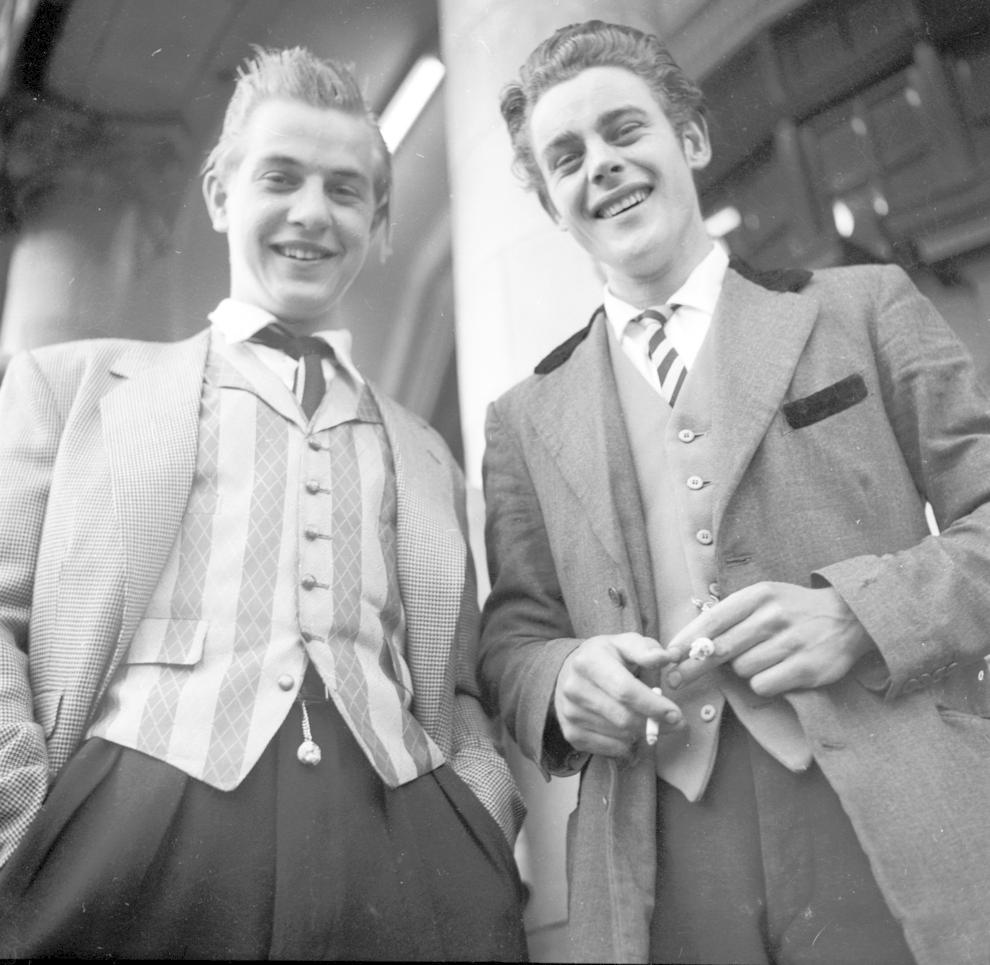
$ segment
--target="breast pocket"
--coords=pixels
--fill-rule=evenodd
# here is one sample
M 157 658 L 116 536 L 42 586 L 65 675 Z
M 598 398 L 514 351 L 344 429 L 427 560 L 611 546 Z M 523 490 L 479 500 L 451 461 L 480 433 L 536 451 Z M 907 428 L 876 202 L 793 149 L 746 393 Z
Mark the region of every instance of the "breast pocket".
M 815 424 L 844 411 L 864 401 L 868 394 L 867 386 L 861 374 L 855 373 L 808 395 L 786 403 L 781 407 L 789 429 L 801 429 Z
M 145 618 L 139 624 L 127 652 L 125 662 L 133 665 L 140 664 L 195 665 L 202 660 L 208 621 L 158 618 Z

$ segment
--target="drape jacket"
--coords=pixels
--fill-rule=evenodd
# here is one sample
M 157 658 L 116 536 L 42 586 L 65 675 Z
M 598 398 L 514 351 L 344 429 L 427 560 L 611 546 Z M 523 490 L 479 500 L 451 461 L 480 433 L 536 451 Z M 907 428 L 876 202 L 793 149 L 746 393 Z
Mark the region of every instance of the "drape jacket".
M 983 655 L 990 651 L 990 401 L 975 385 L 971 360 L 940 318 L 899 269 L 872 267 L 772 274 L 755 283 L 730 267 L 708 337 L 714 340 L 716 382 L 712 427 L 715 462 L 714 543 L 723 595 L 761 580 L 836 587 L 879 648 L 834 686 L 788 694 L 819 765 L 838 794 L 919 963 L 986 963 L 990 944 L 986 896 L 990 887 L 990 706 L 986 697 Z M 604 315 L 599 311 L 588 326 L 548 357 L 533 376 L 492 404 L 488 415 L 485 479 L 491 593 L 483 620 L 482 685 L 527 755 L 548 772 L 571 773 L 583 760 L 552 742 L 546 720 L 562 660 L 586 637 L 630 631 L 656 636 L 656 604 L 639 495 L 609 358 Z M 579 802 L 569 826 L 570 929 L 576 958 L 589 961 L 647 961 L 657 859 L 655 847 L 656 779 L 651 758 L 627 765 L 596 755 L 583 768 Z M 924 514 L 928 501 L 942 532 L 932 537 Z
M 91 714 L 128 647 L 162 571 L 183 516 L 195 469 L 200 399 L 210 334 L 206 331 L 184 341 L 168 344 L 105 339 L 54 346 L 14 357 L 0 386 L 0 859 L 4 861 L 40 807 L 50 783 L 84 736 Z M 522 816 L 522 803 L 504 761 L 492 744 L 487 720 L 478 700 L 475 676 L 478 622 L 475 575 L 468 547 L 463 480 L 443 441 L 429 426 L 372 388 L 391 444 L 396 475 L 398 575 L 407 624 L 406 656 L 414 683 L 413 711 L 456 771 L 490 811 L 511 843 Z

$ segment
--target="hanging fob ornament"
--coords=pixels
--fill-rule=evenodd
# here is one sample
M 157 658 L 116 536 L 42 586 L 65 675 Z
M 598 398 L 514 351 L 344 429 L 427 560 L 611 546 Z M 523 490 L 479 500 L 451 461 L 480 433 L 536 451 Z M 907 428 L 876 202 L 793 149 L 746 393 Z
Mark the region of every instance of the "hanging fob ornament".
M 320 763 L 322 756 L 320 747 L 312 738 L 306 703 L 302 701 L 302 727 L 304 739 L 297 749 L 297 758 L 303 764 L 309 766 L 315 766 Z

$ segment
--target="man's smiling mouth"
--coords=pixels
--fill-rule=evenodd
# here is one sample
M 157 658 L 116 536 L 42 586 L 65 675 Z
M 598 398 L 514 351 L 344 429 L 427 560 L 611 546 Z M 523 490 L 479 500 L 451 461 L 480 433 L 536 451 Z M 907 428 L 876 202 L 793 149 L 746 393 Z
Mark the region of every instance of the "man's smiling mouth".
M 614 217 L 639 204 L 649 196 L 650 191 L 644 188 L 640 188 L 598 209 L 595 214 L 595 218 L 606 219 Z
M 328 249 L 318 246 L 288 243 L 286 244 L 275 244 L 271 247 L 279 254 L 294 260 L 307 261 L 314 261 L 328 258 L 333 254 Z

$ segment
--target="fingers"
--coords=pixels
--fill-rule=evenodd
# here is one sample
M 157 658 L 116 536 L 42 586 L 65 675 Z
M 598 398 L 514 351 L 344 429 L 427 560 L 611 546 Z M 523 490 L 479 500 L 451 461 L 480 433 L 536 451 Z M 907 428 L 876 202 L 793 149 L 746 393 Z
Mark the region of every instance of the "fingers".
M 679 708 L 673 701 L 659 693 L 655 693 L 636 676 L 642 667 L 670 661 L 657 641 L 634 634 L 590 638 L 574 651 L 561 667 L 554 696 L 554 708 L 564 737 L 578 750 L 618 757 L 628 755 L 636 743 L 644 738 L 646 718 L 655 718 L 657 729 L 664 732 L 684 725 Z
M 831 587 L 811 588 L 785 583 L 763 582 L 733 593 L 691 621 L 669 642 L 667 651 L 682 659 L 668 675 L 669 688 L 675 691 L 717 666 L 728 663 L 739 677 L 749 680 L 753 691 L 763 696 L 773 696 L 795 690 L 821 686 L 839 680 L 875 644 L 837 592 Z M 699 646 L 699 639 L 707 639 L 712 645 Z

